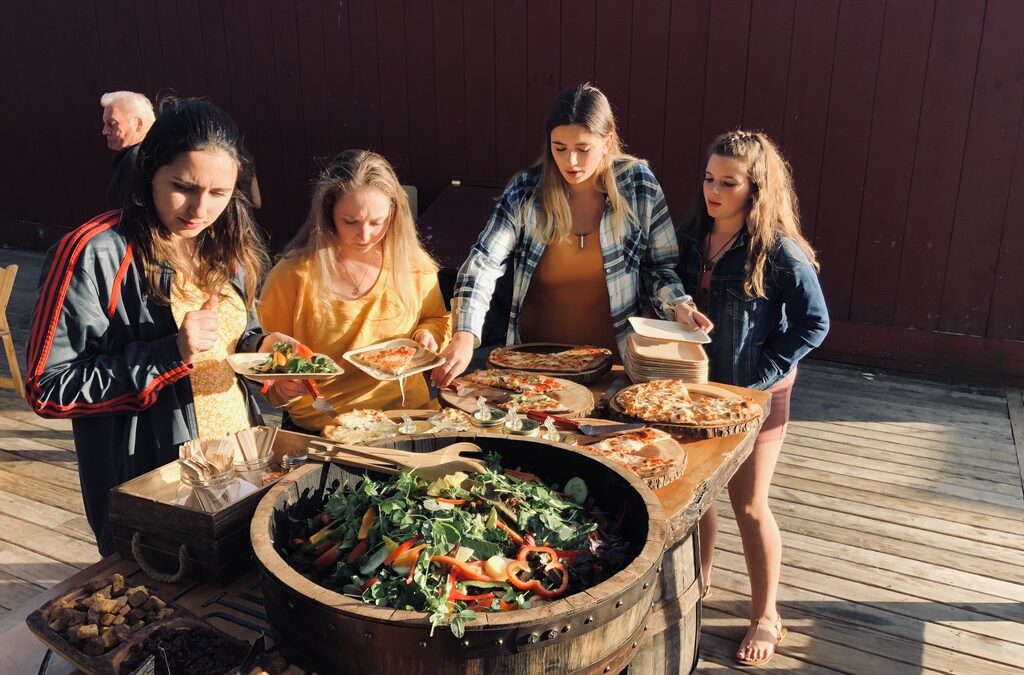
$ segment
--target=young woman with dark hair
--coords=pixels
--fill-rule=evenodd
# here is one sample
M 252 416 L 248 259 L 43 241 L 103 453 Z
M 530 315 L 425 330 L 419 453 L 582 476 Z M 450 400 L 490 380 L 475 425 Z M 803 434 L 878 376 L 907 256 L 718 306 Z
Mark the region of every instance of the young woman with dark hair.
M 225 360 L 234 352 L 269 351 L 274 341 L 291 339 L 283 334 L 264 335 L 256 319 L 253 299 L 269 258 L 240 185 L 249 185 L 248 164 L 238 129 L 226 114 L 207 101 L 185 99 L 166 104 L 141 145 L 134 187 L 123 209 L 100 214 L 63 238 L 49 253 L 40 282 L 29 347 L 27 385 L 29 402 L 40 416 L 72 419 L 81 486 L 88 519 L 104 556 L 114 550 L 107 519 L 108 491 L 115 485 L 177 459 L 179 444 L 191 439 L 221 437 L 261 421 L 255 402 Z

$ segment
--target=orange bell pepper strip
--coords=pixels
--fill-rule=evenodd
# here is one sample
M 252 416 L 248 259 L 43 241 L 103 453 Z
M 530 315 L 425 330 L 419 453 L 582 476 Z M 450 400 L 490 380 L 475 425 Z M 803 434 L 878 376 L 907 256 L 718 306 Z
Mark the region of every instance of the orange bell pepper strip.
M 457 506 L 466 504 L 468 500 L 466 499 L 455 499 L 439 497 L 435 497 L 436 501 Z
M 300 357 L 305 358 L 309 358 L 313 356 L 314 352 L 307 346 L 301 343 L 297 343 L 294 347 L 295 354 Z
M 524 537 L 517 532 L 512 528 L 501 520 L 498 520 L 497 524 L 497 528 L 506 532 L 512 541 L 521 546 L 524 542 Z
M 568 572 L 564 565 L 559 561 L 554 549 L 544 546 L 524 546 L 520 551 L 516 560 L 509 563 L 506 567 L 506 573 L 511 584 L 519 590 L 532 592 L 545 599 L 550 599 L 560 596 L 567 590 L 569 582 Z M 549 589 L 543 586 L 540 579 L 536 578 L 523 579 L 519 577 L 519 572 L 533 573 L 528 557 L 530 553 L 544 554 L 548 556 L 551 562 L 545 564 L 545 567 L 561 571 L 561 581 L 556 588 Z

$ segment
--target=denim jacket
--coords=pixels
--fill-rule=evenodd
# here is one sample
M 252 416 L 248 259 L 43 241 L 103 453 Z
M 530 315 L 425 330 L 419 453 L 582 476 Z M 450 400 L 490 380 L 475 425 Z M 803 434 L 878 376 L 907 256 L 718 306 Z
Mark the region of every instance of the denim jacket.
M 770 387 L 788 375 L 802 358 L 823 342 L 829 327 L 828 312 L 815 270 L 798 244 L 790 238 L 781 238 L 766 267 L 766 298 L 748 298 L 743 289 L 748 235 L 744 229 L 730 248 L 717 262 L 712 272 L 707 313 L 715 327 L 711 334 L 712 342 L 705 347 L 709 360 L 710 380 L 762 390 Z M 693 292 L 698 291 L 701 263 L 701 242 L 687 232 L 680 235 L 681 255 L 679 273 L 685 287 Z

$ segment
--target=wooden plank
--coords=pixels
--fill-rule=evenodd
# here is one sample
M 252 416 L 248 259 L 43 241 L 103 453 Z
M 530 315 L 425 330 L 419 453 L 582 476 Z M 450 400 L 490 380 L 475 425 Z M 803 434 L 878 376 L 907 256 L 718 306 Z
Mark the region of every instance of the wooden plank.
M 406 181 L 411 174 L 410 133 L 411 109 L 408 103 L 406 80 L 406 64 L 409 59 L 405 39 L 379 41 L 377 53 L 377 64 L 379 81 L 380 121 L 382 132 L 380 151 L 395 168 L 401 180 Z M 379 33 L 388 34 L 391 27 L 403 26 L 403 3 L 399 0 L 388 0 L 383 2 L 369 4 L 376 7 L 376 26 Z
M 742 126 L 751 14 L 751 0 L 721 0 L 712 3 L 708 25 L 708 40 L 701 137 L 701 147 L 707 148 L 713 138 L 730 129 Z
M 824 461 L 790 455 L 785 455 L 779 463 L 789 466 L 798 466 L 833 472 L 837 475 L 847 476 L 852 479 L 865 479 L 883 482 L 898 486 L 922 490 L 950 497 L 958 497 L 964 500 L 977 501 L 1004 507 L 1011 510 L 1020 508 L 1024 503 L 1019 496 L 1005 494 L 997 490 L 986 490 L 983 483 L 976 486 L 962 482 L 936 481 L 916 476 L 909 476 L 893 473 L 881 474 L 853 466 L 837 465 Z
M 634 154 L 648 160 L 656 175 L 661 174 L 664 132 L 667 121 L 664 115 L 657 111 L 663 111 L 668 84 L 667 73 L 670 33 L 670 16 L 671 8 L 669 0 L 634 0 L 633 10 L 629 89 L 629 116 L 628 123 L 630 148 Z
M 989 665 L 976 658 L 960 654 L 953 650 L 921 645 L 917 640 L 889 635 L 877 628 L 870 630 L 850 625 L 840 616 L 805 616 L 804 612 L 797 610 L 797 617 L 784 619 L 791 635 L 800 636 L 802 643 L 790 643 L 788 635 L 782 646 L 792 649 L 803 648 L 805 656 L 822 665 L 832 665 L 850 673 L 947 673 L 951 675 L 967 672 L 982 672 L 962 669 Z M 745 617 L 730 621 L 732 607 L 743 602 L 744 596 L 723 588 L 722 598 L 714 598 L 705 607 L 705 617 L 717 623 L 744 626 Z M 996 666 L 997 672 L 1006 673 L 1011 672 L 1005 667 Z
M 48 555 L 35 552 L 18 545 L 5 543 L 0 549 L 0 571 L 12 577 L 46 588 L 58 583 L 78 572 L 79 568 L 54 559 Z
M 379 46 L 374 3 L 356 3 L 348 4 L 350 31 L 348 35 L 352 68 L 352 92 L 357 144 L 359 148 L 381 151 L 382 145 L 381 100 L 378 52 Z M 439 18 L 443 23 L 459 17 L 440 13 L 440 8 L 460 7 L 459 3 L 439 3 Z M 449 51 L 460 47 L 460 42 L 454 41 L 443 53 L 447 59 L 454 55 Z M 448 90 L 444 94 L 449 95 L 455 92 Z
M 982 384 L 975 380 L 954 380 L 923 377 L 919 375 L 902 373 L 898 371 L 866 368 L 862 366 L 828 361 L 813 356 L 800 363 L 801 372 L 830 373 L 844 379 L 848 377 L 863 378 L 881 383 L 893 384 L 912 390 L 916 389 L 925 392 L 934 391 L 935 386 L 940 386 L 951 395 L 960 395 L 968 397 L 975 397 L 980 401 L 1000 396 L 1001 387 Z
M 542 133 L 546 126 L 546 122 L 552 105 L 559 91 L 559 65 L 556 59 L 552 57 L 557 55 L 557 45 L 560 33 L 560 8 L 558 4 L 539 0 L 527 0 L 527 40 L 526 65 L 527 77 L 526 100 L 526 120 L 528 133 L 532 130 Z
M 1024 285 L 1024 267 L 1018 263 L 1024 256 L 1024 230 L 1021 226 L 1020 214 L 1024 211 L 1024 137 L 1024 112 L 1022 112 L 1019 124 L 1014 165 L 1009 194 L 1000 241 L 990 308 L 985 334 L 990 337 L 1019 340 L 1024 339 L 1024 304 L 1020 300 L 1020 290 Z
M 72 470 L 53 464 L 31 460 L 12 453 L 0 450 L 0 471 L 10 474 L 34 479 L 59 487 L 78 484 L 78 474 L 76 470 Z
M 9 545 L 23 547 L 38 554 L 63 561 L 72 566 L 82 569 L 101 559 L 94 543 L 84 542 L 80 539 L 55 532 L 51 528 L 39 526 L 21 519 L 12 517 L 5 514 L 0 514 L 0 539 Z
M 1015 444 L 1015 451 L 1017 462 L 1017 469 L 1020 474 L 1022 487 L 1024 487 L 1024 389 L 1006 388 L 1006 398 L 1009 416 Z
M 1005 0 L 988 0 L 986 10 L 962 171 L 946 271 L 939 328 L 943 331 L 983 336 L 987 327 L 1000 240 L 1005 219 L 1014 162 L 1014 145 L 1005 142 L 1006 138 L 1016 138 L 1020 125 L 1022 102 L 1024 98 L 1024 78 L 1020 78 L 1020 65 L 1024 57 L 1024 43 L 1020 40 L 1016 27 L 1024 24 L 1024 4 Z
M 324 68 L 327 85 L 325 90 L 326 108 L 324 112 L 330 121 L 330 138 L 325 147 L 318 151 L 330 159 L 338 152 L 358 145 L 358 137 L 353 96 L 353 81 L 350 37 L 349 4 L 318 3 L 320 10 L 321 39 L 323 44 Z M 412 16 L 416 15 L 415 3 L 409 2 L 409 11 Z M 432 117 L 432 111 L 420 111 L 424 119 Z M 316 40 L 317 36 L 310 36 L 309 40 Z M 427 63 L 431 59 L 421 59 Z M 429 50 L 420 53 L 428 54 Z
M 272 2 L 270 6 L 271 31 L 273 42 L 274 67 L 271 81 L 276 90 L 278 111 L 278 132 L 281 138 L 290 139 L 283 146 L 280 169 L 281 173 L 275 192 L 282 211 L 291 212 L 288 222 L 301 222 L 309 192 L 309 180 L 314 174 L 314 165 L 310 148 L 309 129 L 305 123 L 307 117 L 321 115 L 320 109 L 311 109 L 305 102 L 302 88 L 301 59 L 299 48 L 300 37 L 297 33 L 296 6 L 292 3 Z
M 495 23 L 495 9 L 492 3 L 467 2 L 463 5 L 464 23 L 464 44 L 467 57 L 465 65 L 466 109 L 466 125 L 467 143 L 471 151 L 467 153 L 466 174 L 473 176 L 496 177 L 496 93 L 497 84 L 495 76 L 495 47 L 493 38 L 498 28 Z
M 913 436 L 907 435 L 899 426 L 885 423 L 865 422 L 860 423 L 839 421 L 831 422 L 812 420 L 791 420 L 790 426 L 805 429 L 827 430 L 841 436 L 856 436 L 860 433 L 864 439 L 891 443 L 895 445 L 898 452 L 906 452 L 908 447 L 924 448 L 955 451 L 987 459 L 991 461 L 1004 464 L 1009 461 L 1013 454 L 1013 445 L 1005 442 L 990 442 L 979 439 L 968 439 L 964 441 L 943 433 L 935 433 L 924 430 L 915 430 Z
M 871 585 L 898 590 L 918 597 L 963 607 L 975 612 L 1001 620 L 1018 621 L 1024 616 L 1024 606 L 1019 601 L 1024 594 L 1024 585 L 961 570 L 956 570 L 926 561 L 916 561 L 862 547 L 817 538 L 787 531 L 783 533 L 783 567 L 801 567 L 805 558 L 824 570 L 832 566 L 835 574 Z M 722 519 L 717 547 L 742 555 L 742 547 L 735 521 L 730 517 Z
M 632 40 L 633 2 L 620 0 L 597 0 L 596 51 L 595 67 L 596 79 L 595 83 L 608 97 L 619 125 L 619 131 L 628 144 L 629 136 L 629 91 L 630 57 L 632 50 Z
M 802 229 L 806 237 L 813 241 L 817 225 L 817 207 L 826 131 L 839 4 L 838 0 L 798 0 L 795 6 L 791 53 L 800 57 L 791 59 L 786 96 L 786 114 L 781 142 L 785 153 L 793 168 L 796 190 L 800 201 Z
M 58 486 L 51 483 L 0 470 L 0 490 L 67 511 L 84 515 L 84 508 L 77 481 L 70 487 Z
M 1019 555 L 1024 548 L 1024 539 L 1014 534 L 983 529 L 970 525 L 917 514 L 912 514 L 870 503 L 856 502 L 824 494 L 819 490 L 786 487 L 781 485 L 773 485 L 770 494 L 781 503 L 786 503 L 789 510 L 797 511 L 801 505 L 805 505 L 885 523 L 945 536 L 950 536 L 963 540 L 966 547 L 971 542 L 979 544 L 984 548 L 979 550 L 981 556 L 1004 561 Z
M 893 325 L 927 330 L 938 328 L 945 271 L 954 219 L 986 2 L 982 0 L 941 0 L 936 3 L 922 103 L 918 119 L 917 140 L 912 182 L 907 200 L 907 217 L 903 236 Z
M 466 103 L 464 86 L 465 70 L 463 39 L 464 32 L 462 12 L 463 4 L 462 0 L 440 0 L 432 5 L 434 39 L 433 48 L 435 88 L 435 105 L 437 125 L 437 167 L 443 179 L 447 180 L 463 174 L 466 166 L 467 148 L 465 119 L 466 113 Z
M 326 57 L 323 33 L 321 3 L 310 0 L 298 0 L 294 5 L 297 40 L 298 78 L 302 96 L 305 143 L 304 171 L 301 175 L 308 180 L 315 176 L 318 168 L 324 167 L 339 149 L 332 145 L 333 136 L 331 126 L 335 121 L 325 111 L 329 109 L 329 78 L 326 67 Z
M 983 469 L 1000 473 L 1012 472 L 1016 470 L 1016 464 L 990 450 L 969 448 L 956 443 L 934 444 L 930 447 L 923 447 L 897 442 L 903 438 L 892 436 L 880 439 L 857 435 L 855 431 L 847 427 L 839 427 L 833 431 L 827 423 L 791 422 L 787 429 L 787 438 L 792 437 L 801 439 L 805 444 L 819 442 L 844 444 L 868 449 L 886 451 L 903 460 L 914 462 L 916 458 L 928 460 L 949 461 L 951 453 L 955 453 L 955 460 L 958 466 Z
M 884 324 L 891 323 L 900 268 L 901 246 L 905 228 L 907 196 L 911 188 L 919 122 L 934 10 L 934 0 L 886 3 L 873 113 L 859 235 L 856 244 L 851 303 L 849 319 Z
M 795 605 L 800 613 L 840 619 L 860 628 L 873 628 L 884 624 L 887 633 L 928 645 L 1009 666 L 1017 667 L 1024 652 L 1024 644 L 1020 644 L 1019 627 L 1014 622 L 998 621 L 954 606 L 915 601 L 913 597 L 900 592 L 854 582 L 829 574 L 788 567 L 780 588 L 780 614 L 786 615 L 786 607 Z M 716 557 L 716 586 L 743 594 L 746 590 L 746 571 L 742 555 L 728 551 L 719 551 Z M 851 599 L 856 601 L 855 607 L 851 607 Z
M 667 89 L 665 103 L 665 117 L 672 122 L 665 125 L 662 170 L 658 177 L 666 196 L 671 211 L 681 226 L 692 201 L 699 196 L 701 184 L 699 178 L 703 173 L 705 148 L 701 144 L 702 109 L 694 103 L 695 97 L 701 96 L 704 89 L 708 38 L 706 28 L 710 10 L 708 0 L 682 0 L 671 3 L 670 36 L 667 71 L 667 78 L 671 85 Z
M 196 7 L 197 13 L 193 15 L 202 27 L 200 34 L 204 72 L 207 85 L 202 94 L 209 97 L 213 102 L 233 116 L 235 109 L 231 93 L 232 81 L 229 69 L 225 42 L 226 24 L 222 3 L 199 2 Z M 233 17 L 228 17 L 227 24 L 233 23 Z
M 962 466 L 951 457 L 944 460 L 932 461 L 914 457 L 901 458 L 885 451 L 872 451 L 855 444 L 828 444 L 817 441 L 808 441 L 787 435 L 786 447 L 796 456 L 817 457 L 842 464 L 873 469 L 881 473 L 899 473 L 904 471 L 945 482 L 959 483 L 962 479 L 964 485 L 973 485 L 980 481 L 1002 485 L 999 491 L 1005 494 L 1021 494 L 1019 474 L 1010 472 L 996 472 Z
M 822 261 L 821 280 L 829 301 L 830 318 L 847 319 L 855 260 L 849 253 L 855 249 L 859 229 L 876 78 L 882 29 L 884 6 L 874 3 L 840 3 L 839 14 L 829 100 L 827 128 L 817 205 L 817 221 L 829 225 L 815 228 L 813 241 Z
M 762 130 L 778 143 L 782 143 L 786 109 L 786 98 L 788 86 L 796 4 L 795 0 L 754 0 L 752 5 L 743 112 L 743 128 Z
M 526 101 L 527 83 L 526 56 L 527 24 L 527 9 L 526 0 L 511 0 L 495 5 L 495 24 L 503 29 L 495 32 L 495 72 L 502 73 L 502 86 L 497 87 L 495 94 L 496 152 L 496 171 L 498 177 L 507 179 L 533 162 L 545 146 L 543 129 L 528 128 Z M 479 223 L 481 231 L 485 223 Z
M 927 516 L 949 523 L 963 524 L 971 527 L 977 536 L 987 541 L 993 536 L 998 540 L 1005 536 L 1024 537 L 1024 523 L 1018 518 L 1007 518 L 966 511 L 934 500 L 926 501 L 915 499 L 896 488 L 891 488 L 899 497 L 863 489 L 859 483 L 854 486 L 837 482 L 825 472 L 805 472 L 825 479 L 819 480 L 803 476 L 799 469 L 789 469 L 793 474 L 776 472 L 771 483 L 775 486 L 798 489 L 817 494 L 841 498 L 850 503 L 874 504 L 895 512 Z
M 10 610 L 29 602 L 42 591 L 45 587 L 18 578 L 0 571 L 0 608 Z
M 1017 531 L 1021 528 L 1013 519 L 1019 519 L 1019 511 L 1013 508 L 990 504 L 969 498 L 953 497 L 937 491 L 892 484 L 878 480 L 859 478 L 854 482 L 848 480 L 848 484 L 855 484 L 858 489 L 868 494 L 878 494 L 895 498 L 902 498 L 923 503 L 936 503 L 950 510 L 962 510 L 965 518 L 975 518 L 985 523 L 1000 522 L 1006 523 L 1009 531 Z M 781 462 L 776 468 L 775 475 L 785 474 L 794 478 L 817 481 L 825 484 L 834 483 L 839 480 L 834 472 L 829 470 L 811 469 Z
M 576 84 L 593 81 L 596 73 L 596 48 L 597 0 L 576 0 L 571 3 L 562 3 L 560 23 L 560 74 L 559 87 L 563 88 Z

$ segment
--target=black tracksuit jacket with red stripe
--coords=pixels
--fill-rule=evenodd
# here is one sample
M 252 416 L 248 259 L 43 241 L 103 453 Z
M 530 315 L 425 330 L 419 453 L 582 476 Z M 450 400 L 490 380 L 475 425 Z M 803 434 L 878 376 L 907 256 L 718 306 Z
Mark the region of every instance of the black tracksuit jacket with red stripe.
M 144 292 L 144 274 L 133 258 L 130 245 L 119 229 L 120 211 L 111 211 L 91 220 L 70 233 L 49 251 L 41 278 L 29 342 L 27 386 L 28 400 L 37 414 L 48 418 L 71 418 L 86 514 L 104 556 L 114 550 L 108 519 L 108 492 L 113 486 L 177 459 L 179 444 L 199 436 L 189 376 L 194 367 L 183 363 L 176 342 L 178 328 L 170 307 L 150 300 Z M 263 336 L 254 311 L 250 311 L 248 324 L 235 349 L 239 352 L 255 352 Z M 160 282 L 168 294 L 174 271 L 165 266 Z M 252 422 L 261 422 L 255 401 L 247 395 Z M 239 275 L 232 282 L 243 298 L 244 279 Z

